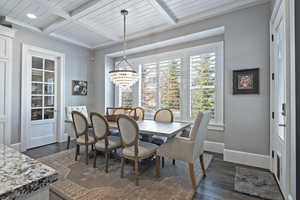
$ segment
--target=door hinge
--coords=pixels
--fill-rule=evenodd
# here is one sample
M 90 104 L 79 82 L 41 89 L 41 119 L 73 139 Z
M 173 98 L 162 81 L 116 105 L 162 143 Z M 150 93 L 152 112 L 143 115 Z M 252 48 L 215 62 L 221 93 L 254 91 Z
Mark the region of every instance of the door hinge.
M 275 115 L 274 111 L 273 113 L 272 111 L 272 119 L 274 119 Z
M 274 41 L 274 34 L 272 34 L 271 39 L 273 43 Z
M 272 80 L 276 79 L 275 78 L 275 74 L 273 72 L 272 74 Z
M 273 149 L 272 151 L 272 159 L 274 159 L 275 154 Z

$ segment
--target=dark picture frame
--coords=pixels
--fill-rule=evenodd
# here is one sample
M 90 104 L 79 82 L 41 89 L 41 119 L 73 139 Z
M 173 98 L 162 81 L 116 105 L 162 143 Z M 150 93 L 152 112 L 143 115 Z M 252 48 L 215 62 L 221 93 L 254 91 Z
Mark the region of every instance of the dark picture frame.
M 72 95 L 79 96 L 87 96 L 88 92 L 88 83 L 87 81 L 77 80 L 72 80 Z
M 233 93 L 234 95 L 239 94 L 259 94 L 259 68 L 253 68 L 253 69 L 233 70 Z

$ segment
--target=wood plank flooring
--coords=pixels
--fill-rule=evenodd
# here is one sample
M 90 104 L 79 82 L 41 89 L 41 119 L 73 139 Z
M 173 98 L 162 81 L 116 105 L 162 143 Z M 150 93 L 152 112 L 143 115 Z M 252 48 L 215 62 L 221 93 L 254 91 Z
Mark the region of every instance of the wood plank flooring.
M 235 166 L 242 166 L 236 164 L 223 161 L 223 156 L 220 154 L 214 154 L 214 158 L 207 171 L 207 177 L 202 180 L 201 181 L 197 189 L 194 199 L 197 200 L 259 200 L 260 198 L 253 197 L 248 195 L 239 193 L 234 190 L 234 186 Z M 42 147 L 31 149 L 24 153 L 33 158 L 38 158 L 54 154 L 58 152 L 66 150 L 66 143 L 54 143 L 56 144 L 47 145 Z M 70 148 L 74 148 L 76 144 L 72 143 L 71 144 Z

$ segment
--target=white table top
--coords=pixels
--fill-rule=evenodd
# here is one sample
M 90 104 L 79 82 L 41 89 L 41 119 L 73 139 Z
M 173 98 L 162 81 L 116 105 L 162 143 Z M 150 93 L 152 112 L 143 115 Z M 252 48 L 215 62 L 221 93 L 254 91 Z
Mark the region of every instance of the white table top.
M 172 137 L 178 133 L 186 128 L 191 126 L 191 123 L 185 122 L 177 122 L 167 123 L 157 122 L 153 120 L 140 120 L 142 121 L 137 121 L 137 123 L 139 127 L 139 131 L 141 134 L 148 135 L 156 135 L 168 137 Z M 109 122 L 110 129 L 111 128 L 118 128 L 116 122 Z

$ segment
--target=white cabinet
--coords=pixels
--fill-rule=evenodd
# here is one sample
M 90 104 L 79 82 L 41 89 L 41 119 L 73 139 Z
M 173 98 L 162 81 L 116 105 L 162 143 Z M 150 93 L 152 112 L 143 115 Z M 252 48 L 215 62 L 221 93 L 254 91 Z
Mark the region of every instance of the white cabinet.
M 12 87 L 11 89 L 12 75 L 12 44 L 14 36 L 15 31 L 9 28 L 0 25 L 0 143 L 10 144 L 11 128 L 11 95 Z

